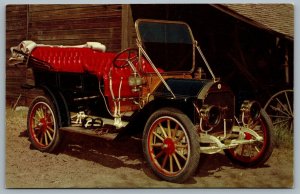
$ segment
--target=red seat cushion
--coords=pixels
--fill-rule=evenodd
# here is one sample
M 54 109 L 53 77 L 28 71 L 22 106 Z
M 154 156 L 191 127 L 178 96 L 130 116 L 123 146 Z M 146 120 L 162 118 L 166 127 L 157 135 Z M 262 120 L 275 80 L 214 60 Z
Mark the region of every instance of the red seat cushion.
M 135 96 L 139 94 L 131 91 L 131 88 L 128 83 L 128 79 L 132 72 L 129 66 L 122 68 L 117 68 L 112 65 L 112 62 L 117 53 L 113 53 L 103 52 L 97 51 L 90 48 L 85 48 L 63 47 L 44 46 L 40 47 L 37 47 L 32 51 L 31 56 L 48 63 L 52 67 L 52 71 L 61 72 L 69 72 L 82 73 L 87 72 L 97 76 L 99 80 L 103 78 L 105 87 L 105 96 L 112 96 L 109 87 L 109 73 L 111 68 L 112 85 L 114 93 L 117 97 L 119 89 L 121 78 L 122 80 L 122 91 L 121 93 L 122 97 Z M 148 62 L 143 59 L 142 62 L 142 66 L 143 72 L 154 72 L 152 68 Z M 163 71 L 159 69 L 160 73 Z
M 52 67 L 52 71 L 63 72 L 74 72 L 79 73 L 88 72 L 97 75 L 99 78 L 105 74 L 103 73 L 108 71 L 112 63 L 112 61 L 116 54 L 114 53 L 105 53 L 88 48 L 54 47 L 49 46 L 49 47 L 44 46 L 42 47 L 37 47 L 32 51 L 31 56 L 41 60 L 48 63 Z
M 109 70 L 112 65 L 112 62 L 117 53 L 102 52 L 94 50 L 90 48 L 85 48 L 63 47 L 43 46 L 41 47 L 37 47 L 32 51 L 31 56 L 41 60 L 48 63 L 52 67 L 52 71 L 63 72 L 75 72 L 79 73 L 88 72 L 95 75 L 99 78 L 104 76 L 104 75 L 108 74 Z M 154 72 L 150 64 L 143 59 L 142 62 L 142 66 L 143 72 Z M 117 68 L 114 68 L 113 71 L 116 71 L 116 75 L 119 76 L 121 75 L 128 76 L 130 75 L 130 69 L 125 70 L 121 70 Z M 163 71 L 159 69 L 160 72 L 164 72 Z

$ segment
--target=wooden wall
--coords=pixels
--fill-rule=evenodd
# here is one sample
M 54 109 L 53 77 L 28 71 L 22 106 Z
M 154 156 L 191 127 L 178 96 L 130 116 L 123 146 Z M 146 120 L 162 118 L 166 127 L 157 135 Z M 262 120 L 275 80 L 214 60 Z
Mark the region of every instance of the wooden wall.
M 137 37 L 135 29 L 134 21 L 133 19 L 131 6 L 127 4 L 122 6 L 122 49 L 129 48 L 129 47 L 132 48 L 137 47 L 136 44 L 136 39 Z
M 6 8 L 6 60 L 7 62 L 10 55 L 10 47 L 14 46 L 18 44 L 23 40 L 27 39 L 27 23 L 28 5 L 20 5 L 16 6 L 12 5 L 8 5 Z M 25 70 L 27 69 L 21 67 L 17 68 L 13 67 L 8 67 L 6 64 L 6 91 L 7 103 L 10 104 L 14 101 L 16 101 L 19 95 L 24 92 L 20 89 L 20 84 L 25 81 Z
M 8 60 L 10 54 L 9 47 L 18 45 L 23 40 L 32 40 L 38 43 L 44 44 L 61 45 L 74 45 L 83 44 L 89 41 L 100 42 L 107 46 L 107 51 L 118 52 L 123 48 L 130 46 L 134 46 L 135 42 L 131 39 L 135 36 L 132 31 L 134 30 L 130 7 L 129 5 L 93 5 L 89 4 L 77 5 L 72 5 L 8 5 L 6 8 L 6 51 Z M 28 104 L 26 97 L 26 92 L 20 89 L 21 83 L 25 81 L 25 68 L 11 68 L 6 65 L 6 98 L 8 104 L 14 103 L 20 94 L 22 94 L 20 104 Z M 121 33 L 125 31 L 125 36 Z
M 34 40 L 37 42 L 45 44 L 56 44 L 71 45 L 82 44 L 89 41 L 95 41 L 100 42 L 106 45 L 109 51 L 120 51 L 121 33 L 121 19 L 122 5 L 29 5 L 29 39 Z

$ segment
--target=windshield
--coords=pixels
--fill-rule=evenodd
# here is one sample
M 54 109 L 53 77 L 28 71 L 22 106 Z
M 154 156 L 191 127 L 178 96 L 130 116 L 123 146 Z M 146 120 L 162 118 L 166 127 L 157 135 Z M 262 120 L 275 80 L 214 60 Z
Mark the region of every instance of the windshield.
M 193 42 L 194 42 L 192 34 L 188 25 L 182 22 L 169 22 L 146 20 L 137 20 L 137 32 L 138 38 L 141 43 L 143 48 L 155 66 L 163 72 L 192 72 L 194 65 L 194 47 Z

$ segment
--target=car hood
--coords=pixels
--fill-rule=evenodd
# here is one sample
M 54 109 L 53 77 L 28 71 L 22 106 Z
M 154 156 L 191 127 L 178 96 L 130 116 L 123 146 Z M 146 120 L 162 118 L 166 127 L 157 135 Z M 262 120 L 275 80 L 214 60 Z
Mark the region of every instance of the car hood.
M 206 91 L 215 83 L 211 80 L 202 80 L 182 79 L 177 79 L 171 78 L 166 80 L 166 82 L 169 86 L 176 97 L 177 98 L 199 97 L 202 92 L 203 94 L 203 91 Z M 169 97 L 173 97 L 169 91 L 166 88 L 163 83 L 160 83 L 153 93 L 154 96 L 159 97 L 163 97 L 167 98 Z

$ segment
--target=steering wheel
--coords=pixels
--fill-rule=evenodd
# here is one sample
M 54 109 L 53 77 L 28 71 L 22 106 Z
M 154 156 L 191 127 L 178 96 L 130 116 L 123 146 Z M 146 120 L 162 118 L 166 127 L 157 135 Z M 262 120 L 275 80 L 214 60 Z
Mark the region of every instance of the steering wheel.
M 124 68 L 128 66 L 130 61 L 133 64 L 138 61 L 138 49 L 132 48 L 128 48 L 118 53 L 113 60 L 113 65 L 117 68 Z

